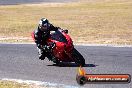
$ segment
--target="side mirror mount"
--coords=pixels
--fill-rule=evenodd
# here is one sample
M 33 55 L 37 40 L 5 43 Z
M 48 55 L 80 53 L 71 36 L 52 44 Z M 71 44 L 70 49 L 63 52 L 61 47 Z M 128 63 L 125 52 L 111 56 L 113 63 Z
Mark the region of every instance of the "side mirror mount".
M 67 34 L 68 34 L 68 30 L 67 29 L 62 31 L 65 32 Z

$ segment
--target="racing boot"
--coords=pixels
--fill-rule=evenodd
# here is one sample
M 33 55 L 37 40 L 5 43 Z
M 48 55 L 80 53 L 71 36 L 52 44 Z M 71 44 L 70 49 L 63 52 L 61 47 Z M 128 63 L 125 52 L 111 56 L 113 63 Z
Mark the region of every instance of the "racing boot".
M 41 49 L 37 48 L 38 50 L 39 58 L 40 60 L 44 60 L 45 58 L 45 52 Z

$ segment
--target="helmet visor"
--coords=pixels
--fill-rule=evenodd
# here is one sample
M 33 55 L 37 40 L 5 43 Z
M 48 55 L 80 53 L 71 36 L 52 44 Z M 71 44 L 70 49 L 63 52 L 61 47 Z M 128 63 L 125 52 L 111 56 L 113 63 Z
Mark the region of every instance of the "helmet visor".
M 44 31 L 48 29 L 48 24 L 46 24 L 48 23 L 44 24 L 41 26 L 41 30 Z
M 44 23 L 46 24 L 42 24 L 42 27 L 48 27 L 48 23 Z

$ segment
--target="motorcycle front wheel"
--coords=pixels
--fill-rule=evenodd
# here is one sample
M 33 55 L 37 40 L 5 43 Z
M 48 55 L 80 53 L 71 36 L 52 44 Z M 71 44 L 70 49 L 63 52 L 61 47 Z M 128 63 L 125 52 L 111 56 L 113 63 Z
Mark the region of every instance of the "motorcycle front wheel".
M 74 48 L 73 47 L 72 56 L 76 64 L 80 66 L 84 66 L 85 64 L 85 60 L 83 56 Z

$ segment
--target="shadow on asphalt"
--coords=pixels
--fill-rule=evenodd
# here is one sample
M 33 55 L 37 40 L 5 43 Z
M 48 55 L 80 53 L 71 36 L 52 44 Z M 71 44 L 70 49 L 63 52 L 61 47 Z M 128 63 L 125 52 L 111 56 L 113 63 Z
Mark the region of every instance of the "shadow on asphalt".
M 73 63 L 61 63 L 58 65 L 55 64 L 49 65 L 46 66 L 50 66 L 63 67 L 79 67 L 77 64 Z M 82 67 L 95 67 L 100 65 L 90 64 L 84 64 L 86 65 Z

